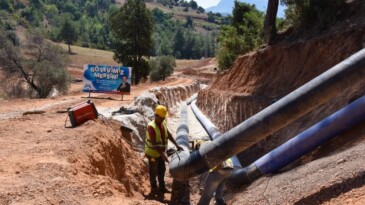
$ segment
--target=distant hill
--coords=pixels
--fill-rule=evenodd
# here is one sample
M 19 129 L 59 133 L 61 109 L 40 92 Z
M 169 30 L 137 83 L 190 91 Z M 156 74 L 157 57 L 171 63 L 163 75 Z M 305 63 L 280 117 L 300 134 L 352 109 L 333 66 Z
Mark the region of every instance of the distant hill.
M 210 11 L 214 13 L 228 14 L 232 14 L 232 10 L 234 6 L 234 0 L 221 0 L 218 4 L 218 5 L 204 9 L 208 12 Z M 265 12 L 266 12 L 267 4 L 267 0 L 238 0 L 241 2 L 245 2 L 250 4 L 254 4 L 258 10 Z M 281 5 L 279 5 L 278 16 L 279 17 L 283 18 L 285 16 L 284 11 L 285 7 Z
M 16 31 L 20 26 L 26 29 L 34 29 L 41 28 L 47 38 L 55 42 L 61 42 L 65 40 L 60 31 L 61 31 L 66 21 L 72 23 L 75 36 L 77 36 L 72 44 L 84 47 L 111 50 L 115 48 L 115 40 L 109 22 L 110 17 L 127 1 L 123 0 L 109 1 L 92 0 L 84 1 L 24 0 L 16 1 L 2 0 L 0 4 L 0 30 L 11 30 Z M 215 50 L 217 34 L 221 25 L 228 22 L 228 18 L 217 14 L 208 16 L 204 9 L 195 4 L 184 1 L 178 3 L 172 0 L 164 0 L 161 4 L 159 0 L 148 0 L 146 7 L 151 10 L 153 22 L 153 39 L 155 44 L 151 52 L 152 56 L 165 55 L 173 55 L 177 58 L 196 59 L 203 57 L 213 57 Z M 178 34 L 178 38 L 174 38 Z

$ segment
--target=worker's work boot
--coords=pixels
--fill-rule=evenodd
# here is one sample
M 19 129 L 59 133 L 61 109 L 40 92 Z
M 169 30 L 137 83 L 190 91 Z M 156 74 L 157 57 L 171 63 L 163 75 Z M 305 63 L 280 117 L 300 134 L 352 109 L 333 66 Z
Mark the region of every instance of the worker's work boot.
M 165 193 L 171 193 L 171 191 L 166 188 L 167 187 L 163 186 L 159 188 L 160 192 Z
M 150 194 L 154 194 L 158 193 L 158 187 L 157 186 L 153 186 L 152 188 L 151 186 L 151 190 Z
M 215 199 L 216 201 L 216 203 L 214 204 L 219 205 L 226 205 L 226 204 L 224 200 L 225 199 Z

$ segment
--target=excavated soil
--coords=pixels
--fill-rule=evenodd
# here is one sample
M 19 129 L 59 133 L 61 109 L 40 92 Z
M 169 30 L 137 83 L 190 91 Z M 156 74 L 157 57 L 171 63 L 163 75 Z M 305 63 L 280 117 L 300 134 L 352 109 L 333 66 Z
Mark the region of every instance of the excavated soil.
M 70 121 L 65 122 L 67 115 L 67 108 L 80 102 L 87 100 L 88 94 L 80 92 L 82 87 L 81 83 L 73 83 L 69 95 L 43 99 L 23 99 L 5 100 L 1 99 L 0 114 L 0 177 L 1 181 L 0 192 L 0 205 L 13 204 L 110 204 L 159 204 L 168 202 L 170 194 L 166 194 L 157 199 L 145 197 L 149 192 L 148 172 L 142 152 L 136 152 L 120 131 L 120 122 L 101 116 L 97 120 L 87 122 L 75 128 L 65 128 L 70 126 Z M 172 77 L 163 82 L 141 84 L 132 88 L 131 95 L 125 96 L 122 102 L 120 96 L 91 93 L 91 98 L 98 110 L 108 110 L 116 111 L 121 107 L 127 107 L 132 104 L 135 98 L 152 88 L 161 86 L 166 87 L 187 86 L 193 93 L 192 79 Z M 77 68 L 70 68 L 72 76 L 77 79 L 81 73 Z M 167 179 L 168 185 L 172 184 L 171 179 Z
M 178 70 L 174 75 L 163 82 L 153 83 L 146 83 L 133 87 L 132 94 L 124 97 L 122 102 L 119 96 L 100 94 L 91 94 L 97 109 L 103 111 L 104 116 L 75 128 L 65 128 L 66 110 L 71 106 L 87 99 L 87 94 L 80 92 L 82 85 L 77 80 L 82 78 L 81 68 L 68 68 L 75 80 L 68 95 L 42 99 L 18 99 L 8 100 L 0 99 L 0 205 L 57 204 L 73 205 L 80 204 L 122 204 L 141 205 L 168 204 L 171 196 L 167 194 L 154 198 L 148 197 L 149 187 L 146 162 L 141 152 L 136 151 L 141 144 L 130 144 L 139 142 L 120 132 L 120 122 L 114 119 L 124 118 L 120 115 L 113 116 L 106 114 L 134 104 L 142 93 L 149 90 L 157 96 L 156 100 L 164 101 L 173 112 L 169 121 L 169 127 L 174 133 L 178 124 L 178 100 L 186 97 L 179 88 L 167 93 L 165 87 L 194 84 L 193 80 L 212 84 L 207 89 L 200 91 L 197 104 L 204 113 L 224 132 L 238 124 L 365 46 L 365 25 L 364 12 L 354 12 L 347 20 L 327 33 L 306 36 L 300 40 L 287 39 L 272 46 L 263 47 L 238 59 L 229 71 L 217 75 L 215 59 L 203 59 L 195 66 Z M 365 204 L 365 123 L 347 131 L 313 151 L 277 173 L 259 178 L 247 186 L 234 190 L 227 190 L 226 195 L 229 204 L 352 204 L 356 205 Z M 339 91 L 339 96 L 265 139 L 239 155 L 242 164 L 247 165 L 274 148 L 350 102 L 355 98 L 364 94 L 365 81 L 350 89 Z M 198 125 L 189 112 L 189 121 L 191 139 L 207 138 L 206 134 Z M 192 191 L 190 199 L 194 205 L 199 199 L 203 176 L 191 180 Z M 165 179 L 170 190 L 172 178 L 168 173 Z M 144 122 L 136 113 L 135 123 Z

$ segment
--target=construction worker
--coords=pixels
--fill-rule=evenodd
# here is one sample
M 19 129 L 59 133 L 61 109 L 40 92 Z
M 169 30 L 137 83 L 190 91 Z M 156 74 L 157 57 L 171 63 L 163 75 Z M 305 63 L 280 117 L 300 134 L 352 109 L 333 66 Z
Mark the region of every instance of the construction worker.
M 165 162 L 169 162 L 168 157 L 166 153 L 168 142 L 168 140 L 172 141 L 178 151 L 183 149 L 177 144 L 175 140 L 172 136 L 167 127 L 166 116 L 167 118 L 168 114 L 166 107 L 159 104 L 155 109 L 155 119 L 150 122 L 147 126 L 146 138 L 145 145 L 145 154 L 148 159 L 149 163 L 149 175 L 151 187 L 151 193 L 157 193 L 157 186 L 156 177 L 158 177 L 159 187 L 159 191 L 163 193 L 171 192 L 165 186 L 164 178 L 166 170 Z
M 210 170 L 208 175 L 205 181 L 204 188 L 203 192 L 199 201 L 197 205 L 209 205 L 210 201 L 214 194 L 214 196 L 216 201 L 216 205 L 226 205 L 223 195 L 225 184 L 228 178 L 233 172 L 233 163 L 231 159 L 230 158 L 226 160 L 222 163 L 223 164 L 218 165 Z M 199 140 L 194 143 L 194 150 L 199 150 L 201 144 L 205 141 Z

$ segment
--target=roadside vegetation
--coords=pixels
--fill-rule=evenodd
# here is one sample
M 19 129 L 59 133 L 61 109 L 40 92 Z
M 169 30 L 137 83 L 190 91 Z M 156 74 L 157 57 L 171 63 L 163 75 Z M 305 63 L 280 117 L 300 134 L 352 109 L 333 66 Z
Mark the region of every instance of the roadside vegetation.
M 67 73 L 68 56 L 62 48 L 50 42 L 43 37 L 41 33 L 34 31 L 30 33 L 27 33 L 25 41 L 20 41 L 12 31 L 5 32 L 0 29 L 0 63 L 4 77 L 1 84 L 7 97 L 30 97 L 45 98 L 51 95 L 55 92 L 66 93 L 68 90 L 70 82 L 70 78 L 68 72 Z
M 176 66 L 176 60 L 174 57 L 170 56 L 160 56 L 150 60 L 149 63 L 150 69 L 151 67 L 150 79 L 152 82 L 157 81 L 164 80 L 173 73 L 174 69 Z
M 256 9 L 254 5 L 235 1 L 232 16 L 223 16 L 218 13 L 207 12 L 193 0 L 189 1 L 181 0 L 127 0 L 125 4 L 121 4 L 114 0 L 63 1 L 49 0 L 32 0 L 28 1 L 16 0 L 2 0 L 0 4 L 0 28 L 7 41 L 11 41 L 13 47 L 20 50 L 24 48 L 16 31 L 20 26 L 30 31 L 35 30 L 44 37 L 58 43 L 63 42 L 67 44 L 68 54 L 75 54 L 70 45 L 76 45 L 87 48 L 94 48 L 113 51 L 115 61 L 124 65 L 133 67 L 132 83 L 136 84 L 148 78 L 163 79 L 172 72 L 168 70 L 161 76 L 156 77 L 156 71 L 167 66 L 162 66 L 158 63 L 166 56 L 176 59 L 199 59 L 203 57 L 217 57 L 219 70 L 229 69 L 237 57 L 253 50 L 265 44 L 272 45 L 283 39 L 283 30 L 291 30 L 284 35 L 297 34 L 301 32 L 314 31 L 322 31 L 342 18 L 346 4 L 346 0 L 325 0 L 321 1 L 313 0 L 269 0 L 266 14 Z M 43 85 L 48 88 L 41 89 L 35 82 L 41 82 L 35 75 L 36 68 L 41 70 L 54 69 L 52 61 L 32 69 L 31 74 L 22 74 L 23 78 L 36 94 L 30 92 L 29 96 L 48 97 L 57 85 Z M 278 19 L 276 16 L 279 2 L 287 6 L 285 19 Z M 67 75 L 57 75 L 57 79 L 51 81 L 65 82 L 63 88 L 59 87 L 59 92 L 67 92 Z M 24 90 L 24 85 L 12 81 L 15 90 Z M 54 45 L 46 48 L 51 49 L 50 53 L 54 52 L 58 55 L 63 56 Z M 9 66 L 7 61 L 3 60 L 2 69 Z M 67 66 L 65 60 L 63 64 L 57 66 L 63 68 Z M 29 46 L 30 37 L 25 40 Z M 129 5 L 137 5 L 140 10 L 136 10 L 137 7 Z M 30 76 L 32 80 L 26 79 Z

